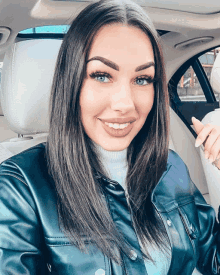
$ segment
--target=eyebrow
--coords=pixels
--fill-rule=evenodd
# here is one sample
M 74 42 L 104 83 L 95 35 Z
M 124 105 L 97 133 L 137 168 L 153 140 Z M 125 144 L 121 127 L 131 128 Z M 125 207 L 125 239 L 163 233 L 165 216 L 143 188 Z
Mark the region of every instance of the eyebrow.
M 155 63 L 153 62 L 148 62 L 144 64 L 139 66 L 135 69 L 135 72 L 137 72 L 148 68 L 152 66 L 155 67 Z
M 93 60 L 96 60 L 101 61 L 101 62 L 115 70 L 119 71 L 119 66 L 115 63 L 103 57 L 97 56 L 96 56 L 92 58 L 87 61 L 87 63 Z M 148 68 L 152 66 L 156 67 L 155 66 L 155 63 L 151 61 L 139 66 L 135 69 L 135 72 L 137 72 Z

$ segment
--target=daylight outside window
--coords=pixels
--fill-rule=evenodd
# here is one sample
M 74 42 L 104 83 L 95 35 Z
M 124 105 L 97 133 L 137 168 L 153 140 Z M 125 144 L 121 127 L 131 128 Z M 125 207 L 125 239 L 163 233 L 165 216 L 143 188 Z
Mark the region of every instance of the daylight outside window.
M 69 29 L 69 25 L 54 25 L 50 26 L 42 26 L 31 28 L 26 29 L 19 32 L 19 34 L 45 34 L 50 33 L 59 34 L 63 34 L 67 33 L 68 29 Z
M 181 101 L 206 101 L 204 94 L 197 77 L 192 67 L 190 66 L 183 76 L 181 78 L 178 84 L 177 91 Z M 219 47 L 207 52 L 199 57 L 199 61 L 200 61 L 209 81 L 210 81 L 210 79 L 212 68 L 216 58 L 219 53 L 220 49 L 220 47 Z M 218 100 L 218 96 L 219 95 L 215 94 L 217 100 Z

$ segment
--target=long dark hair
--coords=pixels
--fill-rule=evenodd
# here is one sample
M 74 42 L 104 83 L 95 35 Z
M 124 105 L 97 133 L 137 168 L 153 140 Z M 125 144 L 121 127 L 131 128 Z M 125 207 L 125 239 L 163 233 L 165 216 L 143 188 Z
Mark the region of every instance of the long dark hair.
M 47 145 L 47 157 L 49 171 L 54 181 L 58 200 L 57 204 L 60 227 L 73 243 L 82 251 L 86 252 L 85 237 L 91 239 L 103 253 L 117 262 L 121 264 L 120 253 L 116 253 L 115 248 L 128 254 L 129 250 L 121 235 L 117 230 L 102 196 L 102 186 L 95 178 L 96 172 L 104 173 L 91 141 L 84 131 L 80 116 L 79 96 L 86 71 L 86 63 L 91 44 L 98 30 L 108 24 L 123 24 L 141 29 L 150 38 L 154 51 L 155 65 L 155 76 L 157 80 L 154 84 L 155 92 L 153 107 L 143 127 L 128 147 L 127 158 L 128 162 L 127 185 L 129 197 L 129 202 L 133 217 L 135 227 L 140 238 L 143 242 L 147 241 L 166 248 L 166 244 L 163 240 L 167 236 L 161 221 L 157 216 L 151 202 L 151 194 L 159 179 L 166 168 L 168 153 L 168 128 L 169 122 L 168 97 L 162 53 L 158 35 L 151 21 L 141 7 L 129 1 L 102 0 L 91 4 L 84 9 L 73 21 L 68 32 L 64 38 L 58 57 L 53 81 L 50 105 L 50 127 Z M 143 256 L 151 259 L 147 252 Z

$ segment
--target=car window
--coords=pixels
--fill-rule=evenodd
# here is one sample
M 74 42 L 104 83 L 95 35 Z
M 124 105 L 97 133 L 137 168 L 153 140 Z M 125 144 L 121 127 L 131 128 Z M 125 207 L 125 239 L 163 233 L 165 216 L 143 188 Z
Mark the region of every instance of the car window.
M 51 26 L 40 26 L 32 28 L 30 28 L 20 31 L 19 34 L 34 34 L 45 33 L 43 34 L 50 33 L 58 34 L 56 33 L 63 34 L 67 33 L 68 29 L 69 29 L 69 25 L 53 25 Z
M 190 66 L 187 70 L 182 76 L 177 86 L 177 92 L 181 101 L 186 101 L 188 102 L 193 101 L 206 101 L 202 88 L 195 72 L 192 66 Z
M 209 79 L 211 85 L 217 101 L 219 101 L 220 95 L 213 86 L 213 82 L 211 80 L 211 74 L 213 70 L 214 63 L 216 64 L 214 65 L 218 67 L 220 66 L 215 63 L 216 61 L 218 63 L 220 61 L 217 61 L 217 56 L 219 60 L 218 54 L 219 56 L 220 51 L 220 47 L 218 47 L 208 52 L 200 57 L 199 58 L 200 62 L 202 63 L 203 67 L 208 79 Z M 203 56 L 207 57 L 206 58 L 205 60 Z M 220 78 L 219 81 L 220 83 Z
M 210 82 L 210 78 L 213 66 L 214 63 L 219 52 L 219 47 L 214 48 L 216 49 L 208 50 L 199 55 L 194 57 L 189 60 L 184 64 L 179 69 L 174 75 L 171 79 L 169 83 L 169 90 L 171 102 L 171 105 L 174 110 L 181 118 L 190 130 L 192 123 L 191 120 L 192 116 L 194 116 L 200 120 L 208 113 L 219 107 L 219 97 L 217 93 L 213 91 Z
M 206 98 L 203 91 L 198 78 L 192 66 L 190 66 L 185 73 L 181 78 L 178 84 L 178 86 L 177 91 L 182 102 L 183 101 L 206 101 Z M 209 82 L 210 82 L 211 73 L 213 66 L 214 63 L 219 52 L 220 48 L 219 47 L 204 53 L 204 54 L 198 57 L 199 60 L 206 75 Z M 217 102 L 219 99 L 218 94 L 214 92 Z

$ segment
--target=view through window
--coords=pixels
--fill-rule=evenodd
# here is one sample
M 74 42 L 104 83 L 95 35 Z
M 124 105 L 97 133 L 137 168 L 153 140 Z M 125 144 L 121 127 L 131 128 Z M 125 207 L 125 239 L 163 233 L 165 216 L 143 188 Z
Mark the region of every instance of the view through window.
M 178 94 L 182 102 L 183 101 L 206 101 L 204 94 L 197 77 L 192 67 L 190 66 L 183 76 L 181 78 L 178 84 L 177 89 Z M 200 61 L 209 81 L 210 81 L 211 72 L 215 61 L 218 54 L 219 54 L 220 48 L 220 47 L 219 47 L 207 52 L 199 57 L 199 61 Z M 219 100 L 219 96 L 215 92 L 216 100 Z

